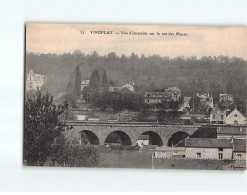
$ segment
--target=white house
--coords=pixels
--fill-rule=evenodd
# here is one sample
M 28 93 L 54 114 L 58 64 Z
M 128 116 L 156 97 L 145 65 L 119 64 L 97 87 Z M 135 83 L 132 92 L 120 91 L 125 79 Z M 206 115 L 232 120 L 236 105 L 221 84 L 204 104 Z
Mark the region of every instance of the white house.
M 186 158 L 203 159 L 232 159 L 232 156 L 233 148 L 231 140 L 223 139 L 200 138 L 188 138 L 186 139 L 185 140 L 185 156 Z
M 178 157 L 182 158 L 185 157 L 185 148 L 183 147 L 170 147 L 164 146 L 162 147 L 156 147 L 155 152 L 155 153 L 154 157 L 157 158 L 167 158 Z
M 39 89 L 41 89 L 44 84 L 46 84 L 47 79 L 45 75 L 38 74 L 34 74 L 33 70 L 31 70 L 27 73 L 26 78 L 26 91 L 34 90 Z
M 233 102 L 234 100 L 232 95 L 230 94 L 221 94 L 220 92 L 219 99 L 220 103 L 222 101 Z
M 84 87 L 88 87 L 89 85 L 90 80 L 82 80 L 81 85 L 81 91 L 83 91 Z
M 140 135 L 137 140 L 137 146 L 142 147 L 145 145 L 149 145 L 149 135 Z
M 115 92 L 120 91 L 126 88 L 127 89 L 131 92 L 134 93 L 135 91 L 135 83 L 133 82 L 128 82 L 123 85 L 124 86 L 118 87 L 109 87 L 109 92 Z
M 236 107 L 231 113 L 226 116 L 226 124 L 230 124 L 239 125 L 237 124 L 241 125 L 246 124 L 246 118 Z
M 226 112 L 219 109 L 214 108 L 210 113 L 210 123 L 212 123 L 225 124 L 226 120 Z

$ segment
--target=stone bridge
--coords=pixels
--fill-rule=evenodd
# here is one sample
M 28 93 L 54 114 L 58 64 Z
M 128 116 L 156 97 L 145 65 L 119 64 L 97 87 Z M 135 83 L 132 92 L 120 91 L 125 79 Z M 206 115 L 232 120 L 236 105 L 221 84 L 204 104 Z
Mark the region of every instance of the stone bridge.
M 160 124 L 130 123 L 126 123 L 122 124 L 118 123 L 96 123 L 77 121 L 66 121 L 66 126 L 68 126 L 67 130 L 65 131 L 65 135 L 66 139 L 71 140 L 78 140 L 78 141 L 82 139 L 82 132 L 86 133 L 90 138 L 90 143 L 96 140 L 95 144 L 104 145 L 107 138 L 111 133 L 116 132 L 120 136 L 122 143 L 127 139 L 130 143 L 126 145 L 131 145 L 135 146 L 139 136 L 143 134 L 152 136 L 157 137 L 161 140 L 161 145 L 168 145 L 168 141 L 174 134 L 185 133 L 188 135 L 192 135 L 202 125 L 166 125 Z

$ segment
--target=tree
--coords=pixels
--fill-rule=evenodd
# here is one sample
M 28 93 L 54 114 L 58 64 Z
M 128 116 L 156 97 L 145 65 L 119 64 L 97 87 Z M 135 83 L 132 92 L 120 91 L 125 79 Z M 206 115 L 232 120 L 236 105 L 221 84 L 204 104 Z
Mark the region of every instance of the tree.
M 46 165 L 50 166 L 54 166 L 75 167 L 95 167 L 99 165 L 100 161 L 100 156 L 97 150 L 93 147 L 89 145 L 81 144 L 83 145 L 80 144 L 74 140 L 70 141 L 70 142 L 65 140 L 63 136 L 61 136 L 59 141 L 55 144 L 53 146 L 53 151 L 54 151 L 51 156 L 47 159 L 46 164 Z
M 179 107 L 180 103 L 181 102 L 176 101 L 172 101 L 169 103 L 169 107 L 172 111 L 172 116 L 174 122 L 175 113 L 177 112 L 177 111 Z
M 53 103 L 53 98 L 48 92 L 44 95 L 38 90 L 35 95 L 31 96 L 27 95 L 25 102 L 24 109 L 24 159 L 28 165 L 42 165 L 52 153 L 52 145 L 55 139 L 61 135 L 64 127 L 64 125 L 59 119 L 67 107 L 67 102 L 62 105 L 56 106 Z
M 74 92 L 76 99 L 80 98 L 81 90 L 81 75 L 80 70 L 78 65 L 76 68 L 75 80 L 74 87 Z
M 109 88 L 108 84 L 107 75 L 105 69 L 103 72 L 102 81 L 101 81 L 103 89 L 105 89 L 102 91 L 108 91 L 108 86 Z

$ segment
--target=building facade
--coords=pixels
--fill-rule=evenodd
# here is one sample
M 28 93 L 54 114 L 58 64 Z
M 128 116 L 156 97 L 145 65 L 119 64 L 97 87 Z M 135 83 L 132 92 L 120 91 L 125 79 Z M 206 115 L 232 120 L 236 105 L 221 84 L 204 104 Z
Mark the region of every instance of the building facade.
M 189 138 L 185 139 L 185 156 L 186 158 L 203 159 L 232 159 L 233 150 L 233 146 L 232 145 L 231 140 L 220 139 L 200 138 Z
M 123 85 L 124 86 L 118 87 L 109 87 L 109 92 L 117 92 L 122 90 L 127 89 L 131 92 L 134 93 L 135 91 L 135 83 L 133 82 L 128 82 Z
M 165 92 L 145 92 L 144 97 L 144 103 L 149 104 L 153 104 L 162 103 L 162 102 L 167 100 L 168 98 Z
M 168 87 L 165 91 L 167 97 L 168 97 L 170 101 L 181 101 L 181 90 L 177 87 Z
M 84 87 L 89 87 L 89 84 L 90 80 L 82 80 L 81 85 L 81 91 L 83 91 Z
M 31 70 L 27 73 L 26 78 L 26 91 L 41 89 L 46 83 L 47 79 L 45 75 L 38 74 L 34 74 L 33 70 Z
M 234 100 L 232 95 L 230 94 L 222 94 L 220 93 L 219 97 L 219 101 L 222 102 L 222 101 L 227 102 L 233 102 Z
M 219 109 L 213 109 L 210 113 L 210 123 L 219 124 L 225 124 L 226 122 L 226 112 Z
M 231 113 L 227 115 L 226 120 L 226 124 L 237 125 L 245 125 L 246 123 L 246 118 L 236 107 Z
M 184 158 L 185 156 L 185 148 L 183 147 L 169 147 L 165 146 L 163 147 L 156 147 L 154 157 L 157 158 L 170 158 L 177 157 Z
M 213 97 L 208 94 L 210 93 L 199 94 L 198 92 L 197 95 L 200 99 L 200 104 L 203 105 L 204 105 L 210 108 L 213 108 Z

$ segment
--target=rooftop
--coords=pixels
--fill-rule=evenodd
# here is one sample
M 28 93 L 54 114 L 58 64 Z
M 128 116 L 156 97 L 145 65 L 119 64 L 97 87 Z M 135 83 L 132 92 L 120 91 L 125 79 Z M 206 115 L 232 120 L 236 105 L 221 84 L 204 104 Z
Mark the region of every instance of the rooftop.
M 244 139 L 234 139 L 233 146 L 233 151 L 236 152 L 246 152 L 246 140 Z
M 202 148 L 232 148 L 231 140 L 221 139 L 202 138 L 189 138 L 185 139 L 185 147 Z
M 184 102 L 189 102 L 191 98 L 192 97 L 186 97 L 185 95 L 184 100 Z
M 185 149 L 185 147 L 170 147 L 164 146 L 162 147 L 156 147 L 156 151 L 184 151 Z
M 217 134 L 221 134 L 236 135 L 246 135 L 246 133 L 247 127 L 231 126 L 219 126 L 217 129 Z

